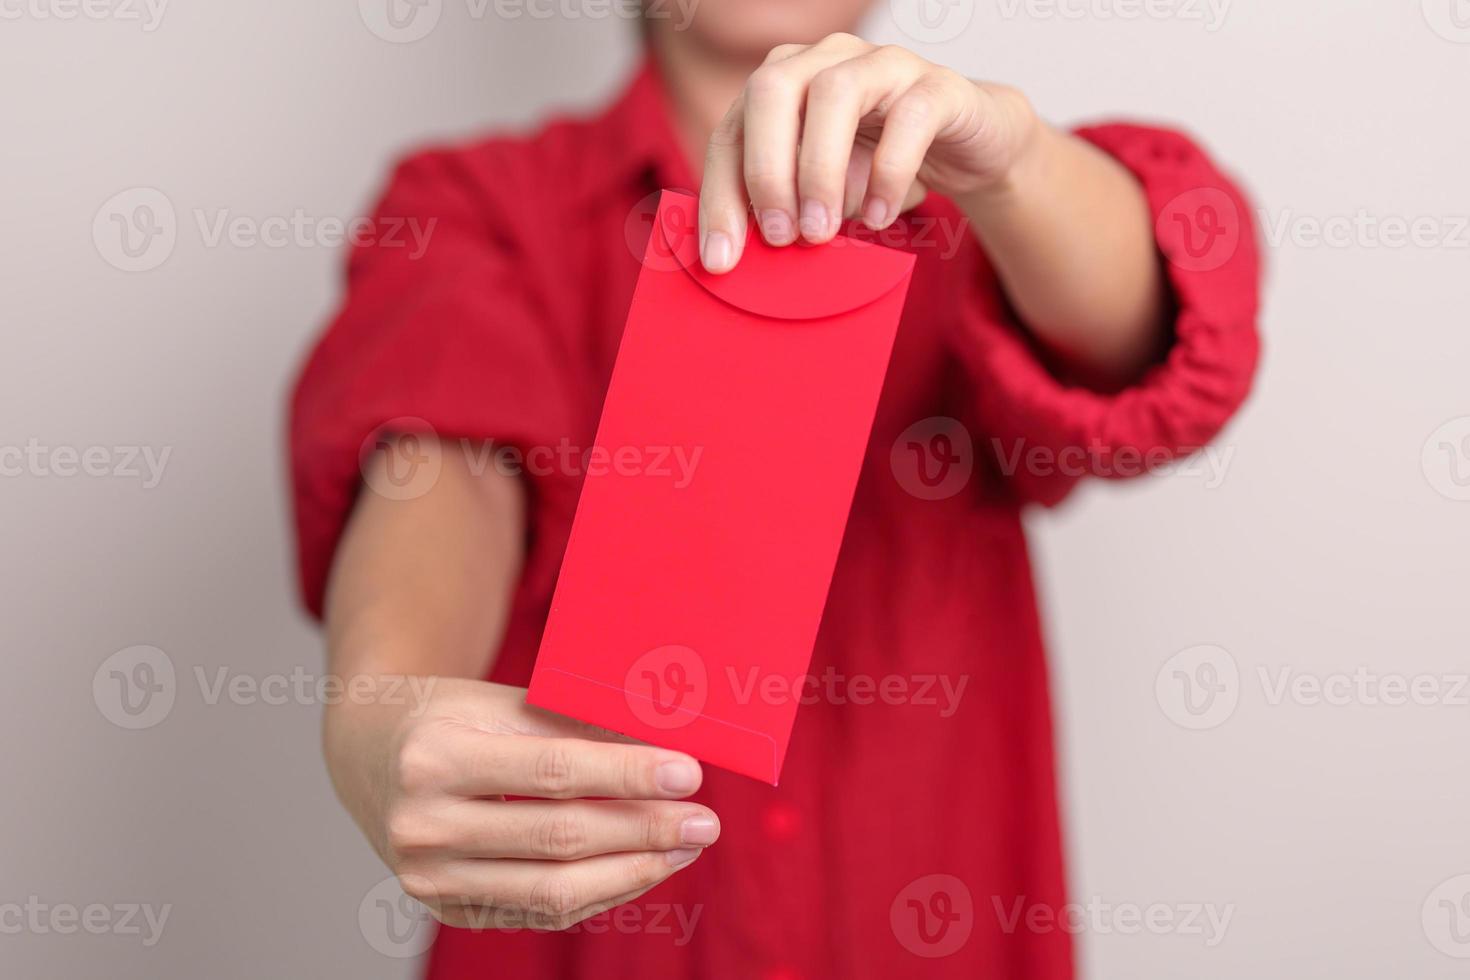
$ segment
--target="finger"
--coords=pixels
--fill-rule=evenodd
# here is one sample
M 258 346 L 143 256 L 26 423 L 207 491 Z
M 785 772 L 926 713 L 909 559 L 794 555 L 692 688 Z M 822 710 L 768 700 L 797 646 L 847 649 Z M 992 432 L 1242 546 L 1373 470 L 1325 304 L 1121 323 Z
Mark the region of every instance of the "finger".
M 773 245 L 790 244 L 796 236 L 795 163 L 800 114 L 806 82 L 815 71 L 839 57 L 835 49 L 841 44 L 825 41 L 813 46 L 785 45 L 774 48 L 713 131 L 706 153 L 699 208 L 701 261 L 708 271 L 723 274 L 735 266 L 743 253 L 748 227 L 747 215 L 754 208 L 763 237 Z
M 812 74 L 837 56 L 830 48 L 801 45 L 784 45 L 774 49 L 747 81 L 743 95 L 745 141 L 743 148 L 742 173 L 745 191 L 763 237 L 769 244 L 780 246 L 792 243 L 797 235 L 797 203 L 795 185 L 797 143 L 805 85 Z
M 896 99 L 886 114 L 878 144 L 874 151 L 862 213 L 864 223 L 875 230 L 886 227 L 902 212 L 911 199 L 919 171 L 936 136 L 952 117 L 954 97 L 949 87 L 937 73 L 924 74 Z
M 450 757 L 452 770 L 442 785 L 444 791 L 461 796 L 513 795 L 553 799 L 596 797 L 627 799 L 678 799 L 694 793 L 702 781 L 702 771 L 697 761 L 682 753 L 652 747 L 579 739 L 489 734 L 466 728 L 453 736 L 445 747 Z
M 575 922 L 588 908 L 604 908 L 619 897 L 651 888 L 699 858 L 700 850 L 602 855 L 568 863 L 522 860 L 469 861 L 452 863 L 441 869 L 436 886 L 441 904 L 479 905 L 504 911 L 517 910 L 524 916 L 523 924 L 532 928 L 561 929 Z
M 869 172 L 871 167 L 872 153 L 875 143 L 865 142 L 860 133 L 854 144 L 847 168 L 843 204 L 843 220 L 860 216 L 862 205 L 865 199 Z
M 569 861 L 607 853 L 674 850 L 712 845 L 719 837 L 720 825 L 714 812 L 700 805 L 655 801 L 556 801 L 522 800 L 503 802 L 472 800 L 460 802 L 433 819 L 435 846 L 469 858 L 514 858 Z
M 744 177 L 749 198 L 765 239 L 773 245 L 788 245 L 798 237 L 800 210 L 797 182 L 798 156 L 803 113 L 807 105 L 809 85 L 820 73 L 872 47 L 868 43 L 849 35 L 834 35 L 783 59 L 765 64 L 750 77 L 745 90 L 745 150 Z
M 923 62 L 902 48 L 883 47 L 823 69 L 812 78 L 807 92 L 805 118 L 800 147 L 797 184 L 801 203 L 801 229 L 803 237 L 812 242 L 826 241 L 836 234 L 844 208 L 849 169 L 860 121 L 911 84 L 921 71 Z
M 456 902 L 447 902 L 430 908 L 436 919 L 448 926 L 478 931 L 529 928 L 537 928 L 525 910 L 506 908 L 499 909 L 482 905 L 469 905 Z M 614 908 L 636 901 L 655 887 L 656 883 L 615 897 L 606 901 L 595 903 L 577 911 L 564 924 L 568 927 Z M 538 928 L 547 928 L 543 922 Z
M 635 737 L 561 715 L 539 708 L 527 706 L 527 711 L 546 716 L 536 719 L 534 723 L 517 733 L 549 737 L 563 737 L 618 744 L 646 746 L 650 744 Z
M 707 150 L 699 198 L 699 234 L 701 262 L 710 273 L 724 273 L 734 267 L 743 251 L 747 233 L 747 208 L 742 176 L 745 114 L 743 95 L 732 104 L 713 132 Z
M 707 150 L 701 187 L 699 208 L 701 260 L 708 271 L 721 273 L 732 269 L 742 255 L 747 235 L 748 194 L 745 183 L 745 167 L 747 92 L 743 91 L 714 130 Z M 765 214 L 762 234 L 774 244 L 783 244 L 794 238 L 794 218 L 783 223 L 780 211 Z M 773 48 L 763 63 L 771 66 L 805 50 L 806 45 L 788 44 Z

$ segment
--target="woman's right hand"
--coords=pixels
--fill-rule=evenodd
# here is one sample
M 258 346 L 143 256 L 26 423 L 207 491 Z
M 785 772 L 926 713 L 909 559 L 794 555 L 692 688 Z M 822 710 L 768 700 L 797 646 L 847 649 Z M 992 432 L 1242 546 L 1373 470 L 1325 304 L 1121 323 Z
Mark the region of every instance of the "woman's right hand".
M 703 775 L 698 762 L 686 755 L 633 742 L 525 704 L 525 690 L 477 681 L 440 677 L 411 679 L 394 698 L 348 699 L 327 709 L 324 736 L 327 764 L 340 797 L 408 894 L 424 903 L 441 923 L 476 929 L 564 929 L 603 910 L 635 899 L 694 860 L 719 836 L 719 821 L 707 807 L 679 800 L 697 791 Z

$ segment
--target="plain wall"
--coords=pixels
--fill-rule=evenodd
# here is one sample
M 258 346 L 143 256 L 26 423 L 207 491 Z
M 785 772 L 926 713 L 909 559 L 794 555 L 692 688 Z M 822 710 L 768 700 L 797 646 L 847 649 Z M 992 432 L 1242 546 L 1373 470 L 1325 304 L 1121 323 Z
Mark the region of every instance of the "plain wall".
M 418 143 L 530 121 L 552 107 L 590 107 L 609 99 L 637 56 L 630 24 L 591 16 L 474 16 L 471 0 L 441 0 L 441 22 L 417 43 L 390 43 L 369 30 L 375 2 L 171 2 L 155 23 L 141 1 L 110 0 L 71 20 L 68 0 L 0 4 L 0 447 L 106 447 L 92 464 L 110 475 L 62 477 L 29 463 L 0 481 L 6 682 L 0 685 L 0 973 L 27 978 L 410 976 L 416 967 L 372 923 L 385 872 L 333 798 L 319 754 L 314 698 L 210 697 L 209 684 L 320 671 L 319 637 L 295 601 L 281 432 L 287 383 L 338 295 L 341 251 L 308 241 L 279 248 L 208 243 L 199 216 L 350 218 L 367 207 L 393 157 Z M 1154 0 L 1141 17 L 1125 17 L 1129 0 L 955 0 L 947 15 L 972 18 L 954 38 L 931 44 L 902 34 L 912 10 L 879 5 L 866 31 L 969 73 L 1017 84 L 1055 121 L 1121 116 L 1183 122 L 1247 183 L 1267 227 L 1266 359 L 1251 403 L 1221 439 L 1216 475 L 1186 470 L 1127 485 L 1090 486 L 1060 512 L 1031 518 L 1052 649 L 1074 897 L 1084 905 L 1229 910 L 1221 942 L 1180 927 L 1159 935 L 1102 912 L 1082 930 L 1082 964 L 1089 977 L 1453 977 L 1465 970 L 1453 911 L 1469 891 L 1470 785 L 1464 773 L 1470 525 L 1470 384 L 1470 231 L 1465 230 L 1470 30 L 1457 27 L 1455 2 Z M 178 213 L 177 242 L 161 266 L 131 273 L 107 246 L 108 200 L 140 187 L 161 191 Z M 173 707 L 136 731 L 109 720 L 110 657 L 143 645 L 167 655 L 125 653 L 111 665 L 173 667 Z M 160 940 L 130 933 L 122 905 L 170 907 Z M 1183 699 L 1204 660 L 1218 682 L 1214 707 L 1193 715 Z M 129 475 L 128 448 L 169 453 L 159 482 Z M 72 932 L 49 909 L 92 906 L 101 935 Z M 1383 222 L 1418 220 L 1418 243 L 1385 244 Z M 6 904 L 48 909 L 17 932 Z M 1331 245 L 1312 238 L 1314 221 L 1345 232 Z M 1396 683 L 1434 693 L 1392 705 Z

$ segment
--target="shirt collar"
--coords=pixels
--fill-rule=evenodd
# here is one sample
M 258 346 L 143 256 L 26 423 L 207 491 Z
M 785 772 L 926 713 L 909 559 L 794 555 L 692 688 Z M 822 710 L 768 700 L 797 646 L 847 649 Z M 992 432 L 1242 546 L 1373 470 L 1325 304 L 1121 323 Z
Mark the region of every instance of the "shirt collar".
M 602 115 L 593 120 L 591 130 L 602 160 L 597 177 L 584 188 L 589 201 L 641 179 L 650 178 L 655 189 L 671 188 L 697 192 L 698 185 L 677 134 L 664 80 L 652 53 L 648 52 L 622 94 Z

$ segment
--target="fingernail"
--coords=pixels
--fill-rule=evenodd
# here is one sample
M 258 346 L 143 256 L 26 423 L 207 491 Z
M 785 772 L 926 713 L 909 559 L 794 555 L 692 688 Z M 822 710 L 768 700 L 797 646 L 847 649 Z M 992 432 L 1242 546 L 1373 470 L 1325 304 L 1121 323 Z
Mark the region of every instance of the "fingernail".
M 875 230 L 886 226 L 888 215 L 888 206 L 884 200 L 877 198 L 871 198 L 864 207 L 864 222 L 871 228 Z
M 812 200 L 807 200 L 802 203 L 800 225 L 802 234 L 811 241 L 825 237 L 829 228 L 830 216 L 827 208 L 819 202 Z
M 694 763 L 683 761 L 670 761 L 660 765 L 656 772 L 656 783 L 662 792 L 673 794 L 690 794 L 700 786 L 700 771 Z
M 708 817 L 693 817 L 685 820 L 681 826 L 681 842 L 690 845 L 706 846 L 712 844 L 719 838 L 719 827 L 717 821 Z
M 712 272 L 719 272 L 727 270 L 733 263 L 733 242 L 729 235 L 722 231 L 712 231 L 707 234 L 702 249 L 702 258 L 705 268 Z
M 700 855 L 701 851 L 697 849 L 680 849 L 671 851 L 665 853 L 666 860 L 669 865 L 675 867 L 679 867 L 690 863 Z
M 779 246 L 791 243 L 795 237 L 790 215 L 783 210 L 775 209 L 761 210 L 758 215 L 759 224 L 764 238 L 770 244 Z

